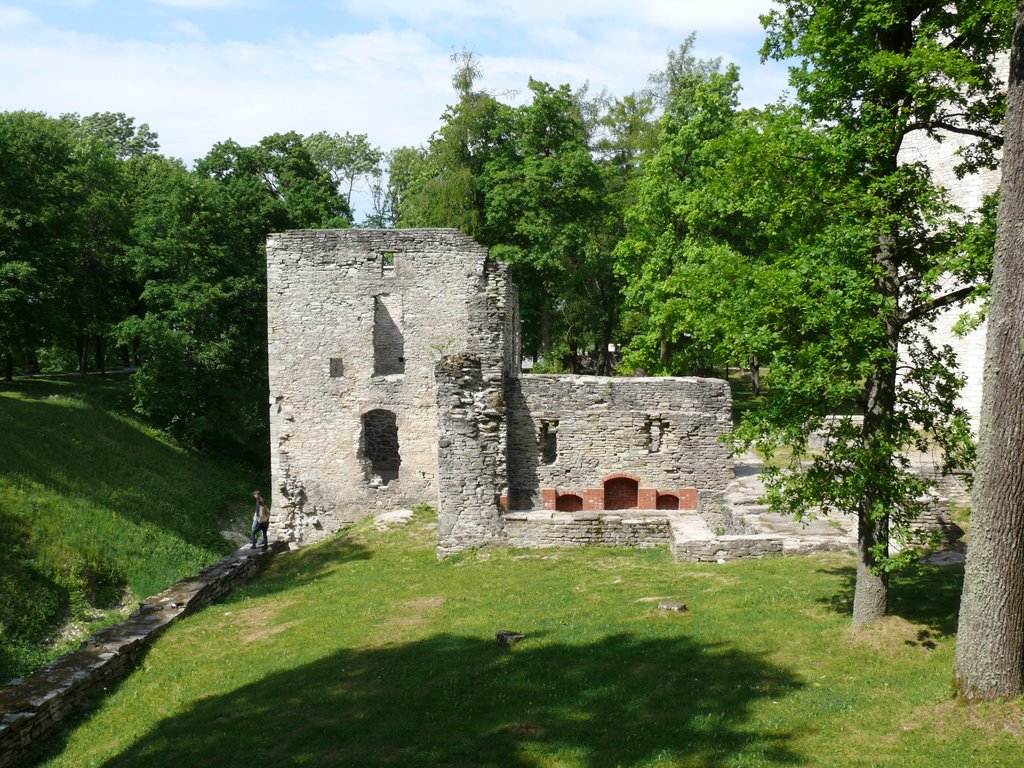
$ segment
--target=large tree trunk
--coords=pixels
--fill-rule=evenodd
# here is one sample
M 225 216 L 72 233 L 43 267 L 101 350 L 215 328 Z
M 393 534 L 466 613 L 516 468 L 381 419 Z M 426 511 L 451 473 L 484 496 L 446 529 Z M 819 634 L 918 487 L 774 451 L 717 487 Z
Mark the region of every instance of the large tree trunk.
M 878 569 L 880 559 L 888 556 L 889 532 L 889 501 L 883 489 L 885 481 L 891 474 L 892 457 L 890 451 L 872 450 L 873 465 L 858 469 L 869 474 L 858 508 L 858 557 L 853 607 L 853 625 L 858 626 L 878 620 L 888 613 L 888 574 Z M 896 401 L 896 362 L 898 358 L 898 343 L 901 330 L 895 308 L 884 320 L 888 355 L 878 361 L 865 382 L 865 407 L 862 437 L 865 447 L 870 449 L 881 444 L 890 445 L 891 421 Z M 876 261 L 882 268 L 875 289 L 881 294 L 896 299 L 899 295 L 899 274 L 892 254 L 893 238 L 883 235 L 879 241 Z
M 750 355 L 748 361 L 751 373 L 751 377 L 752 395 L 755 397 L 760 396 L 761 392 L 760 367 L 758 359 L 756 355 Z
M 4 357 L 4 379 L 7 381 L 13 381 L 13 356 L 8 352 Z
M 996 248 L 988 324 L 978 458 L 964 587 L 961 600 L 954 679 L 960 693 L 970 699 L 1012 697 L 1024 694 L 1024 463 L 1021 459 L 1024 445 L 1024 333 L 1024 187 L 1024 0 L 1018 0 L 1012 52 Z
M 879 504 L 884 506 L 885 500 L 875 484 L 869 484 L 858 506 L 858 539 L 856 579 L 853 606 L 853 625 L 858 626 L 878 620 L 888 612 L 888 573 L 877 570 L 876 547 L 882 545 L 881 556 L 888 555 L 889 524 L 888 514 L 878 517 L 874 511 Z M 895 403 L 895 365 L 887 366 L 883 365 L 870 375 L 866 383 L 867 393 L 867 405 L 864 416 L 863 439 L 866 445 L 874 444 L 885 435 L 886 424 Z M 872 475 L 880 480 L 888 474 L 888 468 L 879 466 L 873 469 Z

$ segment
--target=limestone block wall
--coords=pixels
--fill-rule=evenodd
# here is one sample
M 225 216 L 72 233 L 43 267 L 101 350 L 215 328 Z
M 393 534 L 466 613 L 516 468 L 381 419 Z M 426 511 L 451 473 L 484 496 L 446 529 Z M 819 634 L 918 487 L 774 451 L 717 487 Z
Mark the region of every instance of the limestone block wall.
M 267 550 L 244 547 L 190 578 L 185 579 L 140 603 L 140 607 L 123 623 L 96 632 L 77 649 L 19 682 L 0 687 L 0 768 L 24 765 L 23 758 L 34 746 L 44 743 L 68 719 L 79 713 L 95 699 L 126 676 L 135 667 L 158 636 L 177 619 L 218 600 L 243 584 L 259 571 L 269 558 L 289 548 L 283 541 L 275 541 Z
M 900 162 L 923 162 L 929 167 L 934 181 L 948 192 L 951 200 L 966 212 L 977 211 L 985 196 L 999 188 L 1000 170 L 984 170 L 958 179 L 954 170 L 958 160 L 957 151 L 967 146 L 974 140 L 968 136 L 941 131 L 941 143 L 919 131 L 906 136 L 900 154 Z M 966 380 L 958 403 L 971 415 L 973 428 L 977 432 L 981 409 L 982 381 L 986 328 L 984 324 L 965 336 L 958 336 L 951 331 L 959 317 L 966 311 L 977 310 L 977 305 L 955 307 L 943 312 L 938 319 L 931 337 L 932 342 L 939 346 L 948 344 L 956 354 L 959 368 Z M 1008 81 L 1009 67 L 1009 55 L 1002 55 L 997 62 L 997 70 L 1004 83 Z M 949 289 L 957 287 L 951 282 Z
M 480 359 L 469 355 L 447 357 L 437 366 L 437 390 L 439 442 L 438 461 L 439 504 L 437 555 L 443 557 L 472 547 L 503 544 L 505 540 L 504 523 L 501 516 L 501 501 L 506 485 L 507 434 L 502 380 L 486 379 Z
M 600 487 L 608 476 L 626 473 L 636 478 L 640 487 L 684 495 L 683 489 L 697 489 L 702 502 L 722 492 L 733 477 L 733 463 L 721 438 L 731 427 L 731 396 L 726 381 L 691 377 L 612 378 L 587 376 L 525 375 L 509 381 L 507 397 L 508 417 L 508 505 L 510 510 L 540 509 L 543 505 L 540 490 L 548 487 L 559 493 L 580 493 L 586 489 Z
M 437 502 L 437 418 L 434 391 L 434 367 L 442 357 L 485 345 L 490 354 L 484 361 L 487 376 L 498 376 L 510 353 L 505 337 L 510 327 L 506 305 L 515 306 L 515 294 L 504 266 L 489 261 L 486 249 L 456 230 L 346 230 L 290 231 L 269 236 L 267 243 L 273 529 L 289 540 L 301 543 L 316 541 L 371 511 Z
M 666 513 L 650 513 L 617 514 L 610 512 L 532 512 L 509 512 L 505 514 L 506 540 L 509 546 L 522 548 L 600 546 L 618 546 L 647 548 L 668 545 L 671 541 L 671 529 Z

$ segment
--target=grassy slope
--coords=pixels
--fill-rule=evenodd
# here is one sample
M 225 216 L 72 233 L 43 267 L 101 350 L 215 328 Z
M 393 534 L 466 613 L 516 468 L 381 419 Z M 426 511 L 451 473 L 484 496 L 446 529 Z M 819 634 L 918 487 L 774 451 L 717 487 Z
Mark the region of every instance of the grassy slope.
M 180 449 L 125 414 L 127 380 L 121 376 L 20 381 L 0 386 L 0 527 L 4 541 L 0 551 L 0 681 L 19 675 L 50 660 L 67 648 L 45 639 L 69 619 L 95 627 L 113 619 L 110 611 L 100 610 L 132 598 L 144 597 L 214 561 L 232 548 L 218 534 L 217 518 L 229 500 L 246 500 L 253 480 L 242 471 Z
M 665 551 L 594 550 L 472 553 L 438 563 L 434 558 L 432 520 L 423 513 L 407 526 L 380 533 L 368 522 L 325 544 L 281 557 L 261 579 L 224 602 L 186 619 L 162 636 L 141 667 L 55 747 L 46 766 L 249 766 L 254 760 L 276 765 L 637 766 L 1017 766 L 1024 751 L 1024 709 L 1019 703 L 959 707 L 949 699 L 955 613 L 962 573 L 953 568 L 895 582 L 894 616 L 869 631 L 853 634 L 847 618 L 854 561 L 846 555 L 713 565 L 673 564 Z M 523 631 L 528 639 L 511 650 L 497 646 L 493 635 L 502 628 Z M 659 615 L 658 598 L 686 601 L 690 613 Z

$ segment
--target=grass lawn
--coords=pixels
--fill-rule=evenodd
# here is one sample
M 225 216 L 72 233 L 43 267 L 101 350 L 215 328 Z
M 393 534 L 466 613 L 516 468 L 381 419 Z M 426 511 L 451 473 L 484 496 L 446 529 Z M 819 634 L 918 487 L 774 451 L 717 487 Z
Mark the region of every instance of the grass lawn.
M 44 665 L 76 643 L 82 633 L 119 619 L 121 606 L 147 596 L 219 559 L 234 547 L 219 536 L 232 502 L 242 505 L 247 515 L 255 473 L 184 450 L 128 414 L 128 380 L 122 375 L 19 380 L 0 384 L 0 527 L 0 683 Z
M 366 522 L 322 545 L 280 557 L 260 579 L 231 598 L 184 620 L 159 639 L 142 666 L 51 748 L 44 766 L 360 766 L 803 766 L 1020 766 L 1024 757 L 1024 709 L 1020 702 L 965 707 L 950 699 L 955 617 L 962 573 L 950 568 L 896 581 L 893 592 L 894 617 L 857 634 L 848 627 L 854 562 L 848 554 L 714 565 L 674 564 L 665 550 L 593 550 L 480 551 L 438 562 L 434 556 L 435 516 L 423 511 L 407 525 L 381 532 Z M 521 630 L 527 639 L 511 649 L 496 645 L 496 631 Z M 659 614 L 660 599 L 685 601 L 687 614 Z

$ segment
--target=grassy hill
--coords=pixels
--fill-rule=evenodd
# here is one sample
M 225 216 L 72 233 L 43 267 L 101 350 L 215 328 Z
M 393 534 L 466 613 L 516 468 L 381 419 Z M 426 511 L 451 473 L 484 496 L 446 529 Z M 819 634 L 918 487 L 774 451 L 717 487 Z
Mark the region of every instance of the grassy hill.
M 956 611 L 963 570 L 951 568 L 893 579 L 893 617 L 857 633 L 848 624 L 855 560 L 842 554 L 717 565 L 672 563 L 666 550 L 478 551 L 439 562 L 434 557 L 436 515 L 421 510 L 409 524 L 383 531 L 367 520 L 324 544 L 280 556 L 258 580 L 221 603 L 185 619 L 161 636 L 139 669 L 70 732 L 55 740 L 43 764 L 49 768 L 119 767 L 284 765 L 576 767 L 685 766 L 704 768 L 771 766 L 1017 767 L 1024 752 L 1024 707 L 1018 702 L 963 707 L 949 697 Z M 497 645 L 494 633 L 504 629 L 522 631 L 527 638 L 513 649 Z M 687 613 L 660 613 L 660 600 L 685 601 Z
M 123 376 L 23 380 L 0 384 L 0 596 L 0 681 L 16 677 L 55 658 L 83 634 L 119 618 L 120 608 L 200 569 L 233 548 L 217 532 L 235 502 L 244 517 L 255 478 L 244 470 L 184 450 L 127 414 L 127 379 Z

